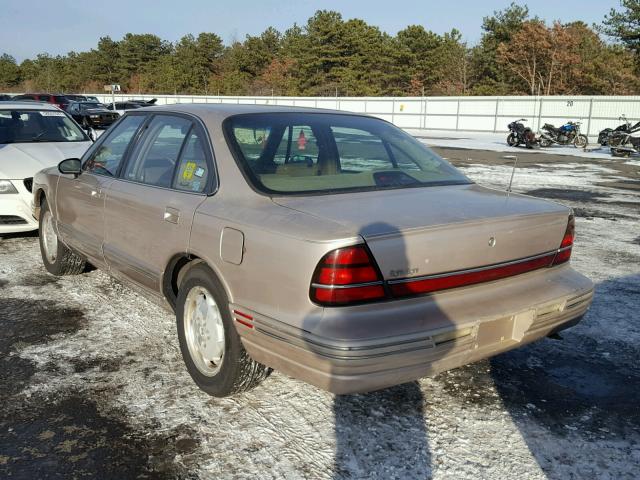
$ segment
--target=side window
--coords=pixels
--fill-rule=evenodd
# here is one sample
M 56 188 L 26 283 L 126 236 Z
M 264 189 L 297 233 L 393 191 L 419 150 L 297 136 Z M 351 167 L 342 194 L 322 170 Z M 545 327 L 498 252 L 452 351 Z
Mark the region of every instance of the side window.
M 152 185 L 170 188 L 173 181 L 173 175 L 184 141 L 192 127 L 192 122 L 184 118 L 165 115 L 156 115 L 149 124 L 145 133 L 134 149 L 124 172 L 125 179 Z
M 107 134 L 107 138 L 95 148 L 93 152 L 88 158 L 83 167 L 85 171 L 91 172 L 97 174 L 111 176 L 115 176 L 128 146 L 141 124 L 145 121 L 146 117 L 138 115 L 126 118 L 117 125 L 115 129 Z
M 202 140 L 195 129 L 192 129 L 187 139 L 180 158 L 178 164 L 177 174 L 173 183 L 173 188 L 180 190 L 202 193 L 205 190 L 209 176 L 209 172 Z
M 332 127 L 332 130 L 340 158 L 341 170 L 345 172 L 359 172 L 380 169 L 392 169 L 394 166 L 380 137 L 366 131 L 357 129 L 338 127 Z
M 261 157 L 269 139 L 270 129 L 257 128 L 234 127 L 234 135 L 245 157 L 249 160 L 256 161 Z

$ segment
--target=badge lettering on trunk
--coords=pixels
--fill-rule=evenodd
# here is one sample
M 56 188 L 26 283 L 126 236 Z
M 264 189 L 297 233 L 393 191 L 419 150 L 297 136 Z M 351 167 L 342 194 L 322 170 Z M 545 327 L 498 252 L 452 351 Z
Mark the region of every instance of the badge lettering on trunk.
M 494 247 L 496 245 L 496 241 L 495 237 L 490 237 L 488 243 L 488 244 L 490 247 Z
M 418 273 L 420 269 L 416 268 L 406 268 L 408 269 L 404 269 L 390 270 L 389 275 L 389 276 L 394 278 L 402 276 L 402 277 L 414 275 Z

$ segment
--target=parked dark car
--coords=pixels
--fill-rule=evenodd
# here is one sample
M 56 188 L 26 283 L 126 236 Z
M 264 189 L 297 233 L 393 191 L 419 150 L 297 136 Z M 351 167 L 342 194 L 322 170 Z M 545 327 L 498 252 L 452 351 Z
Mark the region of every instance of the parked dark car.
M 66 94 L 65 96 L 71 101 L 82 102 L 84 101 L 100 103 L 97 97 L 80 94 Z
M 13 99 L 14 98 L 10 95 L 4 94 L 0 94 L 0 101 L 8 101 Z
M 71 102 L 66 110 L 79 124 L 86 128 L 107 128 L 119 118 L 119 116 L 116 112 L 109 111 L 105 105 L 98 102 Z
M 137 102 L 131 101 L 126 101 L 122 102 L 109 103 L 106 106 L 109 110 L 118 113 L 118 115 L 123 115 L 127 111 L 137 109 L 142 107 L 146 105 Z
M 112 103 L 107 104 L 108 109 L 116 112 L 120 115 L 124 115 L 125 111 L 134 110 L 143 107 L 151 106 L 155 105 L 155 104 L 158 99 L 154 98 L 150 100 L 139 100 L 133 99 Z
M 31 100 L 49 103 L 53 104 L 65 111 L 70 101 L 65 95 L 56 94 L 38 93 L 30 93 L 26 94 L 17 95 L 11 99 L 16 101 L 23 100 Z

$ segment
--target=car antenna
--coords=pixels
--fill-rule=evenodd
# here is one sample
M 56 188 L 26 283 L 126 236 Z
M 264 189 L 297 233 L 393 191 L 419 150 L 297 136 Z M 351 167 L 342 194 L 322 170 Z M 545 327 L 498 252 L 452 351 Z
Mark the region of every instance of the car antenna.
M 511 193 L 512 189 L 512 184 L 518 159 L 517 155 L 506 155 L 501 158 L 508 159 L 512 159 L 515 161 L 514 162 L 510 178 L 508 187 L 506 191 Z

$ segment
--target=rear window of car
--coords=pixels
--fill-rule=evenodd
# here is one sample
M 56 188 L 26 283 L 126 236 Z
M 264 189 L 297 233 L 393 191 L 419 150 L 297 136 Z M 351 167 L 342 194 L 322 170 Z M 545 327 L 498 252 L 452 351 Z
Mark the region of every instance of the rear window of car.
M 253 186 L 264 193 L 287 195 L 408 188 L 471 183 L 469 179 L 419 141 L 393 125 L 375 118 L 362 116 L 318 113 L 283 113 L 238 114 L 226 120 L 224 126 L 226 138 L 241 168 Z

